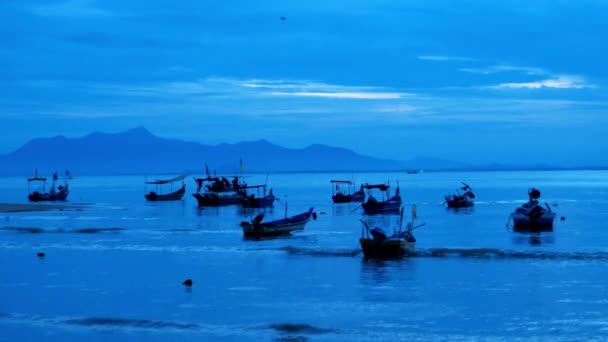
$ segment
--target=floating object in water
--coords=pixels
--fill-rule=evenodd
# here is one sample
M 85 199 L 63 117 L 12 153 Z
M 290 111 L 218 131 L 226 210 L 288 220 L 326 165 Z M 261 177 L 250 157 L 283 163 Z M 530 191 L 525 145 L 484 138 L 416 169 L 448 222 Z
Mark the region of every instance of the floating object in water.
M 563 216 L 561 217 L 560 218 L 561 221 L 565 221 L 567 219 Z
M 467 183 L 462 182 L 463 186 L 459 189 L 465 191 L 462 194 L 458 191 L 454 194 L 444 196 L 445 200 L 444 203 L 446 203 L 449 208 L 463 208 L 470 207 L 474 205 L 475 194 L 473 192 L 471 187 Z
M 39 258 L 45 257 L 45 253 L 43 252 L 38 252 L 37 255 Z
M 187 279 L 181 284 L 188 287 L 191 287 L 193 283 L 194 282 L 190 279 Z
M 545 202 L 545 207 L 541 206 L 538 201 L 541 195 L 540 191 L 534 188 L 528 189 L 529 201 L 518 208 L 510 215 L 509 221 L 513 219 L 513 229 L 517 231 L 530 230 L 536 231 L 540 230 L 551 231 L 553 228 L 553 221 L 556 215 L 551 209 L 549 205 Z
M 284 21 L 285 19 L 286 21 L 286 17 L 282 16 L 281 15 L 280 20 Z
M 316 220 L 317 218 L 317 213 L 315 212 L 313 212 L 312 215 L 313 220 Z

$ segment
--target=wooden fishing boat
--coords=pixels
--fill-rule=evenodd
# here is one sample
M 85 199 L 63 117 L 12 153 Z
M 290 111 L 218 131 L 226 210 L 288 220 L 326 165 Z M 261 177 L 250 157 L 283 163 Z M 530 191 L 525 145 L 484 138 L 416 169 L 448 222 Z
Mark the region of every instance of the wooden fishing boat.
M 306 212 L 290 217 L 286 217 L 283 219 L 265 222 L 264 221 L 264 214 L 262 213 L 258 215 L 250 222 L 243 221 L 240 225 L 241 226 L 245 237 L 264 237 L 284 235 L 289 234 L 294 231 L 303 230 L 306 224 L 312 219 L 316 219 L 316 215 L 313 210 L 315 208 L 311 208 Z
M 274 201 L 278 199 L 273 195 L 273 191 L 271 188 L 268 194 L 266 194 L 266 185 L 256 185 L 252 186 L 248 186 L 244 189 L 257 189 L 258 193 L 257 198 L 253 193 L 248 196 L 243 196 L 241 199 L 241 203 L 243 208 L 272 208 L 274 205 Z M 260 195 L 260 191 L 262 191 L 261 197 Z
M 448 208 L 463 208 L 470 207 L 474 205 L 475 194 L 473 192 L 471 187 L 465 183 L 461 183 L 464 185 L 459 190 L 465 191 L 462 194 L 458 191 L 454 194 L 444 196 L 446 204 L 447 204 Z
M 412 220 L 407 225 L 405 230 L 401 230 L 403 218 L 403 210 L 401 210 L 401 217 L 399 229 L 395 231 L 389 237 L 384 230 L 378 227 L 370 228 L 366 221 L 361 220 L 365 229 L 362 232 L 362 236 L 359 241 L 364 257 L 368 259 L 385 259 L 400 258 L 406 256 L 414 251 L 416 240 L 413 234 L 413 230 L 425 225 L 423 224 L 414 227 L 414 221 L 416 217 L 416 210 L 414 205 L 412 208 Z
M 195 178 L 195 181 L 197 185 L 197 192 L 192 195 L 197 201 L 198 207 L 213 206 L 219 206 L 240 204 L 243 198 L 247 196 L 246 188 L 247 187 L 245 183 L 239 181 L 239 177 L 235 176 L 232 182 L 229 182 L 226 177 L 217 177 Z M 211 185 L 205 185 L 204 182 L 211 182 Z M 203 188 L 207 190 L 202 193 Z
M 360 190 L 354 192 L 355 187 L 353 182 L 345 180 L 330 180 L 332 187 L 332 199 L 333 203 L 341 203 L 362 202 L 365 198 L 365 193 L 362 185 Z
M 510 218 L 513 222 L 513 229 L 517 231 L 551 231 L 553 228 L 553 224 L 556 214 L 551 209 L 549 205 L 545 202 L 545 207 L 541 206 L 538 200 L 541 195 L 540 191 L 534 188 L 528 189 L 529 201 L 516 209 L 510 216 Z
M 399 213 L 401 207 L 402 201 L 399 187 L 396 188 L 395 195 L 391 197 L 389 190 L 390 186 L 386 184 L 376 184 L 372 185 L 366 184 L 362 187 L 368 191 L 368 198 L 362 205 L 365 214 L 369 215 L 387 213 Z M 373 189 L 379 189 L 383 194 L 383 200 L 381 201 L 377 200 L 372 194 Z
M 53 181 L 51 186 L 48 192 L 46 192 L 46 178 L 38 177 L 38 173 L 36 169 L 36 173 L 35 177 L 28 179 L 28 200 L 31 202 L 56 201 L 66 201 L 69 194 L 69 188 L 67 182 L 63 185 L 55 186 L 58 179 L 56 171 L 53 175 Z M 32 187 L 36 188 L 36 190 L 32 191 Z
M 146 187 L 152 185 L 156 187 L 156 191 L 151 191 L 145 194 L 146 201 L 177 201 L 182 199 L 186 191 L 185 188 L 184 180 L 186 176 L 184 175 L 172 179 L 162 180 L 158 179 L 153 181 L 149 181 L 145 182 Z M 172 189 L 173 183 L 181 181 L 182 185 L 180 189 L 167 193 L 162 194 L 162 187 L 165 185 L 170 184 Z

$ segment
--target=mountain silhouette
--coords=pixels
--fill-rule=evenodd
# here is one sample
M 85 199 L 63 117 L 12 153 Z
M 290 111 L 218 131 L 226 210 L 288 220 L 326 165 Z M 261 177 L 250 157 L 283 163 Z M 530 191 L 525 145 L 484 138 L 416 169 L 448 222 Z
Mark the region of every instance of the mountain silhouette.
M 362 155 L 347 149 L 316 144 L 300 149 L 294 149 L 282 147 L 265 140 L 242 142 L 231 144 L 206 145 L 198 143 L 157 137 L 142 126 L 115 134 L 95 132 L 79 138 L 67 138 L 61 135 L 48 138 L 38 138 L 31 140 L 15 151 L 6 155 L 0 155 L 0 175 L 32 175 L 35 169 L 40 170 L 41 175 L 49 175 L 56 170 L 60 171 L 68 169 L 74 174 L 83 175 L 150 174 L 200 172 L 208 164 L 211 171 L 235 173 L 239 171 L 239 164 L 242 159 L 247 172 L 343 171 L 403 170 L 409 168 L 445 168 L 466 167 L 461 164 L 426 158 L 408 162 L 376 158 Z

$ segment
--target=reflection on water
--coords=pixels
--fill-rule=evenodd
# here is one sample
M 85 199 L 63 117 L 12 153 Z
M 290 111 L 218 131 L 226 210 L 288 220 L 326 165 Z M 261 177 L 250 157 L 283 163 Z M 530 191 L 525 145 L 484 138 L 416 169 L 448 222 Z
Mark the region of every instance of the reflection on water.
M 521 232 L 514 232 L 512 239 L 513 243 L 517 245 L 526 245 L 528 244 L 532 246 L 538 246 L 546 244 L 554 244 L 554 234 L 551 232 L 540 233 L 540 232 L 531 233 Z
M 370 259 L 362 258 L 361 263 L 361 283 L 363 284 L 370 285 L 388 283 L 392 281 L 396 277 L 402 277 L 404 272 L 412 272 L 414 267 L 414 261 L 406 257 L 394 260 Z
M 346 216 L 355 215 L 363 212 L 362 208 L 360 203 L 342 203 L 338 204 L 333 204 L 332 209 L 332 214 L 336 216 Z
M 457 214 L 472 215 L 475 211 L 475 206 L 468 207 L 464 208 L 451 208 L 446 206 L 446 212 L 447 212 L 451 214 Z

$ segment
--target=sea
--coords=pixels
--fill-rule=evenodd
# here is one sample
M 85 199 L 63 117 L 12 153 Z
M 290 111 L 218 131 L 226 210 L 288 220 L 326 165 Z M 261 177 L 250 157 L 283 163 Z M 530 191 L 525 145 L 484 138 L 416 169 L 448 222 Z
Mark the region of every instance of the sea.
M 82 204 L 79 208 L 38 212 L 0 213 L 0 341 L 488 341 L 607 341 L 608 333 L 608 171 L 515 171 L 511 172 L 334 173 L 245 174 L 249 185 L 267 183 L 279 199 L 273 209 L 265 209 L 266 220 L 302 213 L 313 206 L 318 218 L 290 236 L 259 240 L 244 239 L 239 223 L 255 217 L 262 209 L 243 209 L 238 206 L 198 209 L 194 198 L 195 184 L 191 177 L 186 179 L 187 194 L 183 201 L 146 203 L 144 176 L 74 177 L 70 182 L 69 204 Z M 400 226 L 400 215 L 364 216 L 359 204 L 331 204 L 332 179 L 353 180 L 357 183 L 390 183 L 393 190 L 399 185 L 404 202 L 404 222 L 412 221 L 412 205 L 416 206 L 417 240 L 414 253 L 401 260 L 365 260 L 358 245 L 364 221 L 390 232 Z M 515 233 L 509 225 L 509 213 L 526 201 L 531 186 L 541 190 L 541 198 L 557 215 L 553 232 Z M 22 178 L 0 178 L 0 203 L 27 203 L 27 181 Z M 471 185 L 477 196 L 474 208 L 450 211 L 443 203 L 444 196 L 461 187 L 461 181 Z M 193 281 L 191 288 L 181 285 L 186 278 Z

